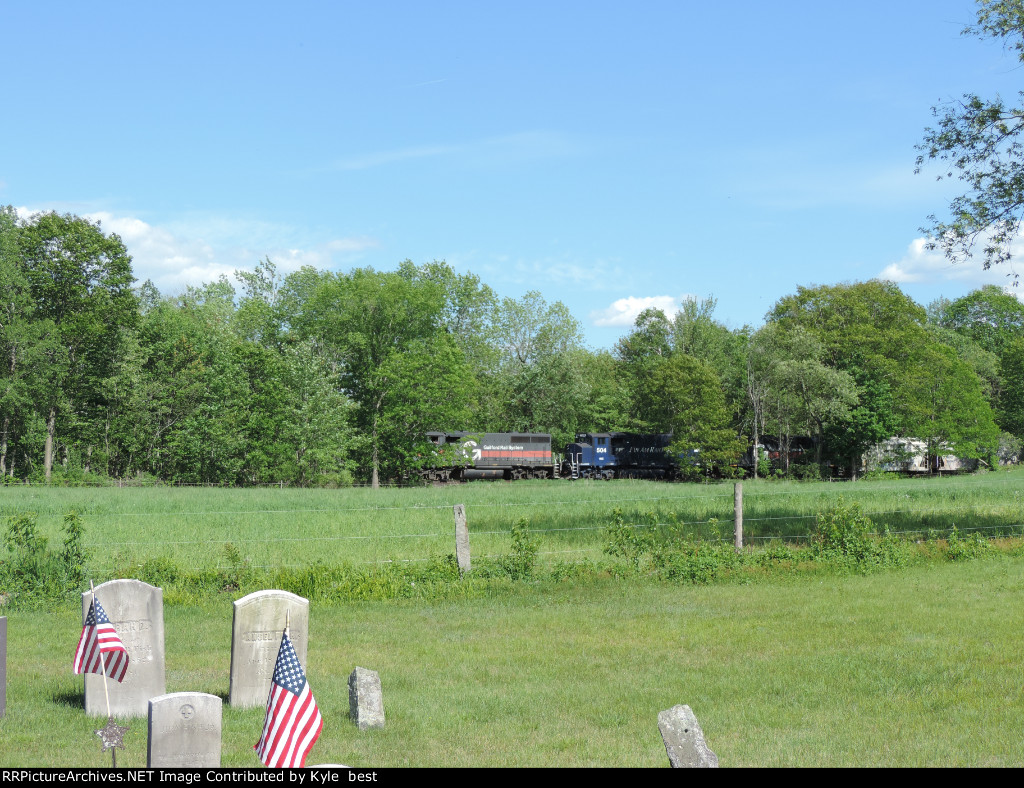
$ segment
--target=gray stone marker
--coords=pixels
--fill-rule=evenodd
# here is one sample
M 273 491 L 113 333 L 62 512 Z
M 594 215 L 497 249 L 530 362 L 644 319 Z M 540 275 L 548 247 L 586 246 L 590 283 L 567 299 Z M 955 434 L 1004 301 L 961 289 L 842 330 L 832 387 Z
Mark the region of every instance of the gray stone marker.
M 220 697 L 200 692 L 180 692 L 158 696 L 149 700 L 147 760 L 147 767 L 160 768 L 221 767 L 222 716 L 222 701 Z
M 384 727 L 385 721 L 381 682 L 377 672 L 357 666 L 348 679 L 350 706 L 350 717 L 360 730 Z
M 7 646 L 7 617 L 0 617 L 0 718 L 4 717 L 6 709 L 6 668 Z
M 660 712 L 658 716 L 659 727 L 672 768 L 719 768 L 718 757 L 709 749 L 698 721 L 689 706 L 677 705 L 670 709 Z
M 129 655 L 128 672 L 121 683 L 107 679 L 111 714 L 115 716 L 142 717 L 148 715 L 148 699 L 166 693 L 162 589 L 137 580 L 122 579 L 109 581 L 95 587 L 95 592 Z M 107 707 L 104 690 L 104 680 L 101 674 L 86 673 L 84 677 L 86 714 L 107 717 Z M 82 594 L 83 626 L 92 598 L 90 591 Z
M 453 507 L 455 523 L 456 543 L 456 552 L 457 562 L 461 575 L 471 571 L 471 560 L 468 530 L 464 505 L 460 504 Z
M 265 707 L 269 696 L 273 673 L 287 617 L 290 617 L 290 637 L 301 665 L 306 668 L 308 644 L 309 600 L 289 592 L 277 590 L 265 590 L 252 593 L 234 602 L 232 631 L 229 703 L 232 707 L 246 708 L 256 706 Z

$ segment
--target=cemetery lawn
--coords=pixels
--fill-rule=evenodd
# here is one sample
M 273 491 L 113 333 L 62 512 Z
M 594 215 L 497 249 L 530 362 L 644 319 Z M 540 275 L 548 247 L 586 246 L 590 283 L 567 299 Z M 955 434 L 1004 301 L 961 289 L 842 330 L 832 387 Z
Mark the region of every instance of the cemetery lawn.
M 657 724 L 658 712 L 680 703 L 691 706 L 722 766 L 1024 766 L 1024 629 L 1021 625 L 1024 558 L 1003 553 L 965 562 L 929 564 L 866 576 L 787 576 L 744 585 L 679 586 L 640 579 L 520 583 L 483 598 L 431 603 L 417 600 L 311 606 L 308 677 L 324 717 L 324 729 L 308 763 L 340 763 L 360 767 L 566 766 L 668 767 Z M 71 675 L 71 660 L 80 630 L 80 610 L 71 604 L 49 611 L 8 612 L 8 713 L 0 722 L 0 766 L 109 766 L 94 731 L 103 721 L 84 717 L 81 678 Z M 208 603 L 165 607 L 167 691 L 201 691 L 228 697 L 232 594 Z M 356 665 L 380 672 L 387 722 L 385 730 L 360 732 L 348 719 L 347 677 Z M 262 728 L 263 709 L 235 710 L 224 706 L 223 765 L 259 766 L 252 748 Z M 146 766 L 146 720 L 131 719 L 118 766 Z

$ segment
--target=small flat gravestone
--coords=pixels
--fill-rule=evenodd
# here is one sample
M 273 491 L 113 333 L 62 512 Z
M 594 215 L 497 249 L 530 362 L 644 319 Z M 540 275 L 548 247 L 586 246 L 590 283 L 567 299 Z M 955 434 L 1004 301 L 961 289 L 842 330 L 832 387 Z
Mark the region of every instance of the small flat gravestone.
M 126 676 L 121 683 L 107 679 L 111 716 L 138 717 L 147 716 L 149 699 L 166 693 L 162 589 L 137 580 L 121 579 L 106 582 L 95 587 L 95 593 L 129 655 L 129 664 Z M 86 672 L 84 679 L 86 713 L 91 716 L 108 716 L 103 675 Z M 86 591 L 82 596 L 83 625 L 91 604 L 92 594 Z
M 670 709 L 660 712 L 658 716 L 658 723 L 672 768 L 719 768 L 718 757 L 709 749 L 698 721 L 689 706 L 677 705 Z
M 348 679 L 350 706 L 350 717 L 360 730 L 384 727 L 385 721 L 381 682 L 377 672 L 357 666 Z
M 309 600 L 292 593 L 278 590 L 263 590 L 248 595 L 234 602 L 232 631 L 229 703 L 232 707 L 246 708 L 266 705 L 270 692 L 272 677 L 287 618 L 289 618 L 290 636 L 300 663 L 306 669 L 308 642 Z
M 200 692 L 180 692 L 158 696 L 149 700 L 147 768 L 176 768 L 221 767 L 222 716 L 222 701 L 220 697 Z
M 7 645 L 7 617 L 0 617 L 0 718 L 5 717 L 6 705 L 6 667 Z

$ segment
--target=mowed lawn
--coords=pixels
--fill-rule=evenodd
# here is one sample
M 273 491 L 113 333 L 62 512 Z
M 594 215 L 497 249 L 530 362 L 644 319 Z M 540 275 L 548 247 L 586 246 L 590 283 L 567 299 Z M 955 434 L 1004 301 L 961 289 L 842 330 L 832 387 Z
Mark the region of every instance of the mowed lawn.
M 308 760 L 366 767 L 558 766 L 665 767 L 668 763 L 657 727 L 657 712 L 683 702 L 693 708 L 723 766 L 1024 766 L 1024 628 L 1022 622 L 1024 559 L 1003 555 L 961 563 L 937 564 L 867 576 L 792 578 L 746 585 L 670 586 L 643 580 L 523 583 L 488 598 L 434 604 L 414 601 L 312 606 L 308 677 L 324 716 L 324 732 Z M 80 630 L 80 611 L 70 606 L 60 611 L 9 613 L 7 717 L 0 721 L 0 766 L 102 766 L 111 763 L 93 732 L 99 725 L 82 711 L 82 678 L 71 675 L 71 660 Z M 199 607 L 166 607 L 167 690 L 228 694 L 232 596 Z M 385 730 L 360 732 L 348 719 L 347 677 L 356 665 L 376 670 L 382 678 L 387 724 Z M 252 747 L 260 734 L 262 711 L 224 708 L 223 765 L 258 766 Z M 146 720 L 132 719 L 118 765 L 145 766 Z

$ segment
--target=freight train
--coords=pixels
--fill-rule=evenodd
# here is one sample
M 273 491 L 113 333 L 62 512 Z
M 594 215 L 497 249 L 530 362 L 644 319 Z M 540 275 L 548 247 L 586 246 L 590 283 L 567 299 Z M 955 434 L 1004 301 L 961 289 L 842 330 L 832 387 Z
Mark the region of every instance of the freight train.
M 672 434 L 578 433 L 574 442 L 565 447 L 560 461 L 553 456 L 550 433 L 520 433 L 428 432 L 426 437 L 432 447 L 429 455 L 421 458 L 423 466 L 410 475 L 429 482 L 466 481 L 476 479 L 503 479 L 507 480 L 560 478 L 575 479 L 606 479 L 621 478 L 680 479 L 680 466 L 699 462 L 697 450 L 681 456 L 673 456 L 667 450 L 672 438 Z

